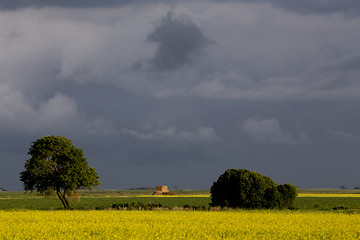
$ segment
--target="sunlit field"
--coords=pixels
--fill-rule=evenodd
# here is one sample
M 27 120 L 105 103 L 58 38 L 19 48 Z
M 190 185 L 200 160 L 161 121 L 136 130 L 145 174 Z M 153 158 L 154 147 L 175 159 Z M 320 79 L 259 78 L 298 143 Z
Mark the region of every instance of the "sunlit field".
M 210 194 L 208 190 L 197 190 L 177 191 L 175 195 L 163 196 L 155 195 L 151 195 L 153 191 L 136 191 L 122 190 L 118 191 L 107 190 L 103 191 L 80 191 L 81 198 L 79 202 L 78 199 L 70 199 L 70 205 L 73 210 L 99 210 L 111 208 L 113 204 L 129 203 L 156 204 L 161 204 L 164 208 L 171 209 L 186 206 L 194 207 L 197 209 L 204 209 L 209 208 L 210 198 Z M 349 213 L 360 213 L 360 191 L 350 190 L 345 191 L 329 190 L 316 191 L 312 190 L 303 191 L 295 201 L 294 210 L 310 210 L 345 211 Z M 0 192 L 0 210 L 62 210 L 63 208 L 60 201 L 56 196 L 48 197 L 41 196 L 36 193 L 14 192 Z
M 27 211 L 0 211 L 0 239 L 7 239 L 129 239 L 360 239 L 360 215 L 326 212 L 303 212 L 281 211 L 179 211 L 41 211 L 29 210 Z
M 334 193 L 336 194 L 326 193 L 321 193 L 323 194 L 315 193 L 301 193 L 297 195 L 299 196 L 297 197 L 334 197 L 332 198 L 340 197 L 344 198 L 351 197 L 360 197 L 360 194 L 342 194 Z
M 70 204 L 74 210 L 64 211 L 59 200 L 55 197 L 45 198 L 35 194 L 26 194 L 22 192 L 1 192 L 0 197 L 0 239 L 144 239 L 360 239 L 360 194 L 354 190 L 343 193 L 333 192 L 302 192 L 296 200 L 293 210 L 222 210 L 209 208 L 210 196 L 208 192 L 186 192 L 182 194 L 167 196 L 152 196 L 146 192 L 108 191 L 100 191 L 98 192 L 82 192 L 80 202 L 73 199 Z M 134 202 L 160 204 L 164 207 L 150 211 L 146 210 L 116 210 L 110 206 L 114 204 L 129 203 Z M 180 207 L 186 205 L 190 208 Z M 192 206 L 198 206 L 197 210 Z

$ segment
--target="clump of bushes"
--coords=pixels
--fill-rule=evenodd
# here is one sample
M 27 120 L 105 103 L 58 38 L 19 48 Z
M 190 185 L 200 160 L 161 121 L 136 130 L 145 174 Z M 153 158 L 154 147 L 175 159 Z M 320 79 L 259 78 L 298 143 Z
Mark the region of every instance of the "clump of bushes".
M 155 208 L 162 208 L 164 207 L 160 204 L 156 204 L 150 203 L 146 204 L 139 202 L 129 202 L 131 203 L 126 202 L 124 203 L 117 203 L 112 205 L 113 210 L 114 209 L 121 210 L 152 210 Z
M 121 210 L 160 210 L 158 209 L 165 210 L 169 210 L 169 208 L 160 204 L 149 203 L 145 204 L 140 202 L 127 202 L 123 203 L 118 203 L 112 204 L 112 209 Z M 195 205 L 191 206 L 187 204 L 186 204 L 181 207 L 173 207 L 173 210 L 209 210 L 209 206 L 197 206 Z
M 216 182 L 214 182 L 210 190 L 211 196 L 211 201 L 210 205 L 214 207 L 216 206 L 234 208 L 239 208 L 256 209 L 261 208 L 270 209 L 274 208 L 283 209 L 292 207 L 297 196 L 297 189 L 295 186 L 288 183 L 279 185 L 274 182 L 271 178 L 255 172 L 244 169 L 228 169 L 221 175 Z
M 193 205 L 191 206 L 187 204 L 183 205 L 182 209 L 185 210 L 195 210 L 206 211 L 210 209 L 209 206 L 201 206 Z

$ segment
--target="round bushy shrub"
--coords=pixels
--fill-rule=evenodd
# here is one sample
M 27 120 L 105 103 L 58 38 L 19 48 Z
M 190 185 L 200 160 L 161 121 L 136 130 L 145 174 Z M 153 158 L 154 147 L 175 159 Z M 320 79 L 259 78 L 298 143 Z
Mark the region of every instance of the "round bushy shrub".
M 228 169 L 220 176 L 216 182 L 214 182 L 210 190 L 211 194 L 211 206 L 216 206 L 234 208 L 248 208 L 252 209 L 257 208 L 286 208 L 291 207 L 297 194 L 296 188 L 290 184 L 278 185 L 269 177 L 263 175 L 256 172 L 243 169 Z
M 282 208 L 292 208 L 293 205 L 297 196 L 297 189 L 295 186 L 288 183 L 285 184 L 280 185 L 279 184 L 277 188 L 280 195 L 280 200 L 279 207 Z

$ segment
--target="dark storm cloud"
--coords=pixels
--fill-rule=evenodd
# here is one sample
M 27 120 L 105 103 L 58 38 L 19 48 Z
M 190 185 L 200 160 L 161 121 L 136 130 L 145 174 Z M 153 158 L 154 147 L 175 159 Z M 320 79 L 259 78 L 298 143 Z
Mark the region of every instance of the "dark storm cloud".
M 296 0 L 273 0 L 273 4 L 278 7 L 291 11 L 307 14 L 340 13 L 344 13 L 348 15 L 358 15 L 360 12 L 360 2 L 357 0 L 326 0 L 328 1 L 320 0 L 304 0 L 300 1 Z M 261 1 L 264 2 L 269 2 L 267 1 Z
M 243 131 L 251 137 L 256 141 L 265 143 L 274 144 L 280 144 L 295 145 L 300 144 L 309 143 L 310 141 L 306 135 L 302 133 L 295 135 L 285 132 L 281 129 L 279 121 L 276 119 L 255 119 L 251 118 L 246 121 L 242 127 Z
M 36 8 L 51 7 L 74 8 L 85 8 L 108 7 L 113 7 L 122 6 L 130 3 L 135 4 L 133 3 L 138 3 L 145 2 L 142 0 L 100 0 L 102 1 L 96 0 L 75 0 L 77 1 L 69 0 L 12 0 L 2 0 L 0 3 L 0 9 L 5 10 L 14 10 L 26 8 Z M 157 1 L 152 2 L 158 2 Z
M 294 12 L 297 12 L 303 14 L 315 14 L 338 13 L 343 13 L 348 16 L 359 15 L 360 13 L 360 2 L 357 0 L 302 0 L 232 0 L 211 0 L 209 1 L 203 1 L 204 3 L 209 2 L 217 2 L 226 3 L 233 2 L 256 3 L 270 3 L 279 8 Z M 14 10 L 26 8 L 58 7 L 67 8 L 89 8 L 106 7 L 106 8 L 117 7 L 132 4 L 148 3 L 148 1 L 142 0 L 75 0 L 77 1 L 69 0 L 2 0 L 0 3 L 0 10 Z M 188 2 L 188 0 L 174 0 L 170 1 L 160 0 L 153 0 L 152 3 L 156 2 L 175 3 Z
M 272 177 L 280 182 L 290 182 L 301 187 L 323 187 L 354 186 L 358 181 L 360 146 L 360 114 L 358 110 L 360 95 L 360 18 L 343 18 L 359 9 L 355 1 L 337 1 L 223 0 L 169 1 L 52 0 L 0 1 L 0 87 L 0 184 L 7 189 L 20 189 L 19 173 L 23 168 L 30 142 L 50 134 L 66 136 L 83 150 L 91 166 L 96 168 L 101 177 L 102 187 L 115 189 L 160 184 L 190 188 L 207 188 L 226 168 L 248 168 Z M 25 11 L 1 11 L 1 9 L 19 9 L 30 8 Z M 209 44 L 209 38 L 217 44 Z
M 203 34 L 200 28 L 195 24 L 186 16 L 179 18 L 175 17 L 172 12 L 168 12 L 168 14 L 161 20 L 160 24 L 147 38 L 148 42 L 153 42 L 157 44 L 157 51 L 150 61 L 151 67 L 156 70 L 164 71 L 169 70 L 173 70 L 186 64 L 195 56 L 201 55 L 204 47 L 210 43 L 210 42 Z
M 333 70 L 331 71 L 338 70 L 348 71 L 355 70 L 360 70 L 360 52 L 358 52 L 356 53 L 350 54 L 333 63 L 328 66 L 327 66 L 326 70 Z
M 360 1 L 356 0 L 296 0 L 241 0 L 238 2 L 254 3 L 270 3 L 279 8 L 294 12 L 297 12 L 303 14 L 315 14 L 342 13 L 349 16 L 356 15 L 360 15 Z M 217 2 L 222 2 L 221 0 Z M 232 1 L 237 2 L 239 1 Z

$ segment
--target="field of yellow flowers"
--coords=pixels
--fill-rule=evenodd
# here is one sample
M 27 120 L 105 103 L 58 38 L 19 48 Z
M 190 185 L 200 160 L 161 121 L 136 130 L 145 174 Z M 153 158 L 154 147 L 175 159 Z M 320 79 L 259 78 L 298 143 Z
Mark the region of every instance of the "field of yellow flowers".
M 349 214 L 332 212 L 300 211 L 244 211 L 240 210 L 232 211 L 114 211 L 44 211 L 29 210 L 25 211 L 0 211 L 0 239 L 360 239 L 360 214 Z

